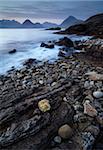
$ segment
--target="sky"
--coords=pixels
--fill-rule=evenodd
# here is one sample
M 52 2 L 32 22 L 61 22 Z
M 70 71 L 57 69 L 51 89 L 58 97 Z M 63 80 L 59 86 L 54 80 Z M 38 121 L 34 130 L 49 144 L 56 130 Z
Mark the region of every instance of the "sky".
M 34 22 L 42 22 L 40 23 L 47 21 L 56 23 L 60 23 L 66 18 L 71 15 L 77 17 L 78 19 L 82 19 L 84 20 L 91 16 L 96 14 L 99 13 L 103 13 L 103 0 L 102 1 L 90 0 L 84 0 L 86 1 L 80 0 L 71 0 L 73 1 L 67 0 L 0 0 L 0 20 L 3 19 L 8 19 L 12 20 L 14 19 L 18 21 L 22 22 L 26 19 L 29 19 L 33 21 Z

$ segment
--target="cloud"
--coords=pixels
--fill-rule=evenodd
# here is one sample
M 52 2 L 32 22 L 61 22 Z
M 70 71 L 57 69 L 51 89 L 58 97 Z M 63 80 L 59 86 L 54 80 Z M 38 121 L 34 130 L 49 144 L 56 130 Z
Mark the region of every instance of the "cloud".
M 81 2 L 77 0 L 73 1 L 65 0 L 67 1 L 62 0 L 56 1 L 52 0 L 44 0 L 46 1 L 40 0 L 27 0 L 29 1 L 21 0 L 16 1 L 14 0 L 1 0 L 0 5 L 0 16 L 1 20 L 3 18 L 22 18 L 23 20 L 23 18 L 27 19 L 25 18 L 43 19 L 43 18 L 48 20 L 49 19 L 57 19 L 61 20 L 69 16 L 69 15 L 73 15 L 79 18 L 83 18 L 84 19 L 88 17 L 97 13 L 103 12 L 103 1 L 81 1 Z

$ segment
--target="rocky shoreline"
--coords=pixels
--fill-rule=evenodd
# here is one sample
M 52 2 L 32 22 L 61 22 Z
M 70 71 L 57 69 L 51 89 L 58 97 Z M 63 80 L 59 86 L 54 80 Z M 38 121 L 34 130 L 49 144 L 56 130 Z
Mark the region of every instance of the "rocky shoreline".
M 51 44 L 57 44 L 65 47 L 61 49 L 67 53 L 68 53 L 68 49 L 72 47 L 77 49 L 81 49 L 81 53 L 72 55 L 68 57 L 64 56 L 53 63 L 45 62 L 43 64 L 39 64 L 34 60 L 31 59 L 25 63 L 25 67 L 20 70 L 14 70 L 3 76 L 0 76 L 0 149 L 3 150 L 21 150 L 61 150 L 59 149 L 66 150 L 68 149 L 73 150 L 103 150 L 103 70 L 102 65 L 94 65 L 92 61 L 88 63 L 86 56 L 92 60 L 96 62 L 100 61 L 100 64 L 102 64 L 103 43 L 102 39 L 98 39 L 85 41 L 77 41 L 74 43 L 67 38 L 65 38 L 55 43 L 50 43 L 49 47 L 51 48 L 55 47 Z M 45 46 L 48 47 L 47 43 Z M 83 59 L 81 59 L 80 54 Z
M 90 17 L 83 22 L 82 23 L 71 26 L 63 31 L 57 32 L 59 34 L 71 34 L 82 35 L 95 36 L 97 38 L 102 38 L 103 40 L 103 13 L 99 13 L 101 14 L 97 14 L 95 15 Z

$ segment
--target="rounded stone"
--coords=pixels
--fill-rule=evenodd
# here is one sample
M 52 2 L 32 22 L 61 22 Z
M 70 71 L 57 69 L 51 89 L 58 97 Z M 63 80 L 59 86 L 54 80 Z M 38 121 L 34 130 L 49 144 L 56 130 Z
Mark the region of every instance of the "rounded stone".
M 62 140 L 60 136 L 56 136 L 55 138 L 54 136 L 54 142 L 59 143 L 60 144 Z
M 56 85 L 58 83 L 54 82 L 51 84 L 52 87 Z
M 93 95 L 95 98 L 99 98 L 103 97 L 103 92 L 99 91 L 95 91 L 94 93 L 93 91 Z
M 51 107 L 48 100 L 46 99 L 42 99 L 44 100 L 39 101 L 38 105 L 39 109 L 43 112 L 49 111 Z
M 64 139 L 67 139 L 71 137 L 72 135 L 72 129 L 68 124 L 64 124 L 66 125 L 61 126 L 58 131 L 58 135 Z
M 39 84 L 43 85 L 42 84 L 45 82 L 43 80 L 39 80 Z
M 84 88 L 88 89 L 89 87 L 90 89 L 90 82 L 89 81 L 85 81 L 84 86 Z

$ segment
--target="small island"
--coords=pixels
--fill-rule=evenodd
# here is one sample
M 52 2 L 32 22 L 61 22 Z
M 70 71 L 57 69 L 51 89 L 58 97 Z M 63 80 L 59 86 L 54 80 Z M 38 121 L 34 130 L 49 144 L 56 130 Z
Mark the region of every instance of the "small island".
M 61 27 L 55 27 L 53 28 L 54 27 L 46 29 L 47 30 L 61 30 Z

